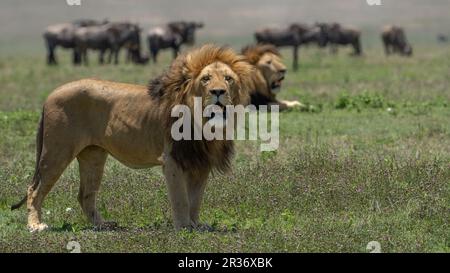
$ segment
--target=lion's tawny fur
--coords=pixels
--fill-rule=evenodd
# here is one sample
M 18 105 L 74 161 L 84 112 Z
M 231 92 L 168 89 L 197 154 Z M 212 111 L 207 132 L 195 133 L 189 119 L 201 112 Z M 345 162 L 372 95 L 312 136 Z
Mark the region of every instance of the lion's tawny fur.
M 279 82 L 280 84 L 284 77 L 286 70 L 286 66 L 282 63 L 281 54 L 275 46 L 268 44 L 258 44 L 244 47 L 242 50 L 242 54 L 246 57 L 248 62 L 254 66 L 253 73 L 251 77 L 252 81 L 250 94 L 251 96 L 251 104 L 255 105 L 258 107 L 262 105 L 278 105 L 281 110 L 297 106 L 303 106 L 299 101 L 285 101 L 277 99 L 276 94 L 273 89 L 273 82 Z
M 71 161 L 76 158 L 80 167 L 80 188 L 78 199 L 85 215 L 95 226 L 104 226 L 105 223 L 96 207 L 96 196 L 99 190 L 106 158 L 111 155 L 124 164 L 133 168 L 145 168 L 162 164 L 167 183 L 169 196 L 171 202 L 175 229 L 198 227 L 199 221 L 199 211 L 203 193 L 209 173 L 215 169 L 221 172 L 229 170 L 233 147 L 231 141 L 174 141 L 169 134 L 173 119 L 170 114 L 172 107 L 178 104 L 185 104 L 192 108 L 191 99 L 196 95 L 212 97 L 210 90 L 200 89 L 197 78 L 203 70 L 214 71 L 214 83 L 227 88 L 226 93 L 231 104 L 248 104 L 248 94 L 253 68 L 244 58 L 228 48 L 207 45 L 177 57 L 166 73 L 151 82 L 148 87 L 144 86 L 91 79 L 87 79 L 69 83 L 58 88 L 46 99 L 42 116 L 42 152 L 38 158 L 35 172 L 39 174 L 28 189 L 27 201 L 28 213 L 28 227 L 33 231 L 39 231 L 48 227 L 41 220 L 41 210 L 44 199 Z M 229 70 L 236 78 L 236 83 L 230 84 L 226 82 L 224 73 Z

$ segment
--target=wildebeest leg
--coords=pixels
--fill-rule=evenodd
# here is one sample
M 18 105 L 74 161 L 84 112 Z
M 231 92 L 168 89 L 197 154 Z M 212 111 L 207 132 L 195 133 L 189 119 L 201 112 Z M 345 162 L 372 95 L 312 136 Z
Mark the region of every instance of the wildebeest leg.
M 87 48 L 82 48 L 80 51 L 80 52 L 81 63 L 85 63 L 83 64 L 87 66 L 89 64 L 88 59 Z
M 361 43 L 359 39 L 358 39 L 353 43 L 354 51 L 354 55 L 359 56 L 362 54 L 362 50 Z
M 176 46 L 178 47 L 174 47 L 173 50 L 173 58 L 175 59 L 177 57 L 180 50 L 180 47 Z
M 55 55 L 55 50 L 56 46 L 53 42 L 46 39 L 47 51 L 47 64 L 50 65 L 57 64 L 56 58 Z
M 108 154 L 104 149 L 96 146 L 89 146 L 76 156 L 79 163 L 80 179 L 80 186 L 78 200 L 84 213 L 90 222 L 94 225 L 100 227 L 102 226 L 103 222 L 101 215 L 96 207 L 96 197 L 99 190 L 106 160 Z
M 157 63 L 157 60 L 158 50 L 154 49 L 152 50 L 151 51 L 152 58 L 154 63 Z
M 157 61 L 157 57 L 158 51 L 156 47 L 153 43 L 154 43 L 152 39 L 150 38 L 148 38 L 147 41 L 149 51 L 153 61 L 155 64 Z
M 208 175 L 210 170 L 204 170 L 194 174 L 194 173 L 189 174 L 187 181 L 188 193 L 189 202 L 190 216 L 191 223 L 194 227 L 203 228 L 199 224 L 199 214 L 204 192 L 207 182 Z
M 83 50 L 81 46 L 76 45 L 73 51 L 73 64 L 76 65 L 81 65 L 83 61 L 83 56 L 82 52 Z
M 131 62 L 133 62 L 138 63 L 139 61 L 137 57 L 135 59 L 134 56 L 133 51 L 131 49 L 127 49 L 126 56 L 126 62 L 127 64 Z
M 106 50 L 110 52 L 108 52 L 108 56 L 107 63 L 110 64 L 111 64 L 112 60 L 112 54 L 113 54 L 111 49 L 110 48 Z
M 114 56 L 115 60 L 114 58 L 114 64 L 117 65 L 119 64 L 118 57 L 119 59 L 119 50 L 116 50 Z
M 298 56 L 299 46 L 294 46 L 293 49 L 293 70 L 296 71 L 298 70 Z
M 183 228 L 192 228 L 190 216 L 188 193 L 187 194 L 186 175 L 182 169 L 167 152 L 164 160 L 163 171 L 165 176 L 168 189 L 170 203 L 171 203 L 173 218 L 174 225 L 176 230 L 179 230 Z
M 105 49 L 100 49 L 99 56 L 99 64 L 103 64 L 102 65 L 104 64 L 104 59 Z
M 73 54 L 72 61 L 74 65 L 76 65 L 80 63 L 81 62 L 80 57 L 81 59 L 79 51 L 76 50 L 78 49 L 73 49 Z
M 389 45 L 385 42 L 383 42 L 385 54 L 386 56 L 390 55 L 390 49 Z
M 88 51 L 86 48 L 83 53 L 84 53 L 84 61 L 86 66 L 90 65 L 89 64 L 88 55 Z
M 114 48 L 110 51 L 112 51 L 111 54 L 114 55 L 114 64 L 117 65 L 118 65 L 118 59 L 120 48 Z

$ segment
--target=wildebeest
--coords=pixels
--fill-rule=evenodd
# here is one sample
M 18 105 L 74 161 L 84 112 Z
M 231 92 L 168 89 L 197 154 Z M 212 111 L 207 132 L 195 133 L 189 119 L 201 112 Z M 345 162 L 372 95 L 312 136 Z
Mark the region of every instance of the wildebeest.
M 140 42 L 138 47 L 132 45 L 126 48 L 127 50 L 126 63 L 133 62 L 131 63 L 139 64 L 143 64 L 143 65 L 147 64 L 149 60 L 149 56 L 147 55 L 143 55 L 142 56 L 141 51 Z
M 321 29 L 317 26 L 311 26 L 313 27 L 309 27 L 307 31 L 303 33 L 301 43 L 303 45 L 315 44 L 319 46 L 320 47 L 324 47 L 326 44 L 325 36 L 321 35 Z M 296 25 L 291 25 L 291 28 L 295 26 Z
M 132 60 L 138 63 L 142 62 L 142 58 L 140 54 L 140 28 L 135 24 L 127 22 L 114 22 L 103 25 L 83 27 L 76 29 L 74 35 L 76 51 L 80 54 L 82 63 L 88 64 L 87 51 L 89 49 L 100 50 L 99 59 L 99 63 L 104 64 L 104 56 L 107 50 L 110 50 L 108 62 L 111 62 L 113 56 L 114 58 L 114 64 L 118 64 L 118 56 L 121 48 L 125 47 L 132 56 Z
M 449 36 L 441 33 L 437 35 L 437 38 L 438 42 L 445 43 L 447 43 L 449 40 Z
M 70 23 L 64 23 L 52 25 L 47 27 L 43 35 L 46 44 L 47 52 L 47 63 L 50 65 L 57 64 L 57 60 L 55 54 L 55 50 L 57 46 L 68 49 L 74 49 L 75 45 L 74 40 L 74 34 L 76 29 L 82 27 L 101 25 L 106 24 L 108 20 L 104 20 L 103 22 L 87 19 L 83 19 L 81 20 L 77 20 Z M 73 53 L 73 61 L 74 63 L 78 62 L 79 57 L 74 50 Z
M 318 26 L 321 30 L 322 39 L 326 42 L 325 43 L 330 45 L 333 53 L 336 53 L 338 45 L 351 45 L 355 51 L 351 54 L 358 56 L 362 54 L 361 36 L 361 32 L 357 29 L 350 27 L 344 27 L 337 23 L 317 23 L 316 26 Z
M 147 35 L 147 40 L 149 48 L 152 58 L 155 63 L 157 62 L 157 58 L 158 52 L 162 49 L 172 48 L 174 57 L 176 57 L 180 49 L 183 44 L 192 45 L 195 43 L 195 31 L 200 28 L 204 26 L 202 22 L 188 22 L 181 21 L 177 22 L 172 22 L 163 27 L 157 27 L 150 29 Z
M 254 35 L 257 43 L 260 44 L 271 44 L 277 47 L 293 47 L 293 69 L 296 70 L 298 69 L 298 53 L 299 47 L 303 44 L 316 43 L 320 46 L 324 45 L 323 37 L 320 33 L 320 29 L 303 24 L 291 24 L 289 27 L 284 29 L 268 28 L 256 31 Z
M 382 31 L 381 37 L 384 47 L 386 56 L 395 53 L 405 56 L 412 56 L 412 47 L 407 40 L 403 28 L 397 26 L 392 25 L 388 26 L 385 26 Z

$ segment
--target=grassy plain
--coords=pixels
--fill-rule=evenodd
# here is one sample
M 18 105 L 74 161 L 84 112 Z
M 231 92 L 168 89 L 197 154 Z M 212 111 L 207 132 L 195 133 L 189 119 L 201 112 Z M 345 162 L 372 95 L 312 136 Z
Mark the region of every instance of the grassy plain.
M 61 66 L 47 68 L 41 55 L 5 57 L 0 58 L 0 217 L 0 252 L 67 252 L 66 245 L 71 240 L 79 241 L 82 252 L 365 252 L 369 241 L 379 241 L 383 252 L 450 252 L 450 49 L 441 47 L 416 47 L 414 58 L 384 57 L 380 48 L 371 48 L 362 58 L 351 58 L 344 49 L 336 56 L 311 48 L 301 52 L 301 69 L 297 72 L 289 71 L 281 96 L 285 99 L 297 99 L 310 106 L 307 111 L 294 110 L 280 114 L 280 148 L 277 152 L 260 153 L 258 142 L 239 141 L 232 175 L 212 177 L 207 187 L 201 218 L 216 228 L 216 232 L 173 232 L 165 183 L 160 168 L 144 170 L 130 170 L 110 157 L 107 164 L 98 204 L 105 219 L 117 221 L 122 229 L 108 232 L 95 232 L 84 218 L 76 199 L 79 181 L 76 161 L 69 167 L 44 203 L 44 219 L 52 230 L 38 234 L 30 234 L 26 229 L 26 209 L 10 212 L 9 206 L 21 198 L 33 174 L 35 155 L 35 134 L 42 104 L 49 92 L 63 83 L 82 78 L 91 77 L 142 84 L 163 71 L 169 62 L 170 54 L 166 54 L 159 65 L 136 66 L 130 65 L 98 66 L 91 53 L 91 67 L 76 67 L 70 66 L 68 54 L 60 54 Z M 290 65 L 289 52 L 285 51 L 286 61 Z

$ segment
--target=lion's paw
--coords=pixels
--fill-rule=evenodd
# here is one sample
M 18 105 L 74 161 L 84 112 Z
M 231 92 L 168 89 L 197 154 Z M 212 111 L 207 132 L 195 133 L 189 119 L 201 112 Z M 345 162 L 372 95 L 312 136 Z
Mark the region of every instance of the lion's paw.
M 110 231 L 118 229 L 118 223 L 113 221 L 107 221 L 95 226 L 94 229 L 96 231 Z
M 214 228 L 210 225 L 206 223 L 199 223 L 195 225 L 195 230 L 201 232 L 210 232 L 214 231 Z
M 305 105 L 298 101 L 289 101 L 291 102 L 287 102 L 289 108 L 290 107 L 297 107 L 301 108 L 306 106 Z
M 45 230 L 48 229 L 48 225 L 44 223 L 39 223 L 41 224 L 33 224 L 28 226 L 28 228 L 31 233 L 40 232 Z

